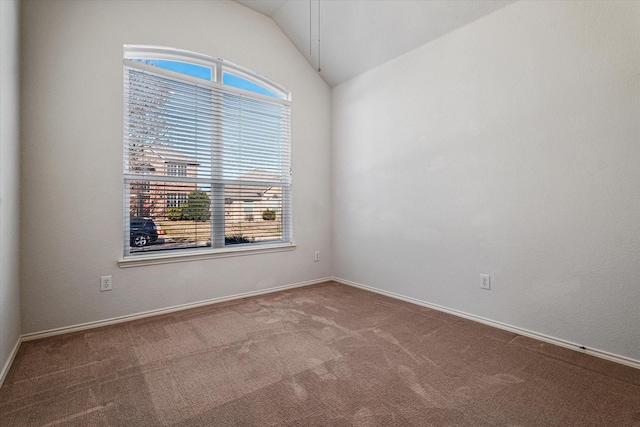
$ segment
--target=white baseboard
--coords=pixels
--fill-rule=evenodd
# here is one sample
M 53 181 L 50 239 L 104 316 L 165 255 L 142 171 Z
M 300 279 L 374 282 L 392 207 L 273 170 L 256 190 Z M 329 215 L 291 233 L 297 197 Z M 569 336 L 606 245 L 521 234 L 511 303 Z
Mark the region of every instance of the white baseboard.
M 336 282 L 373 292 L 393 298 L 429 308 L 481 323 L 518 334 L 583 353 L 595 356 L 604 359 L 636 368 L 640 370 L 640 361 L 600 350 L 588 348 L 578 344 L 521 328 L 467 313 L 457 310 L 387 291 L 339 278 L 333 276 L 332 280 Z
M 249 292 L 211 299 L 159 309 L 92 322 L 58 328 L 32 333 L 22 335 L 21 340 L 26 341 L 34 340 L 57 335 L 91 329 L 105 326 L 117 324 L 139 319 L 161 315 L 183 310 L 249 297 L 272 293 L 284 290 L 302 287 L 325 282 L 330 281 L 330 277 L 314 280 Z
M 0 372 L 0 388 L 3 384 L 15 358 L 19 349 L 20 345 L 22 341 L 22 337 L 19 337 L 8 359 Z

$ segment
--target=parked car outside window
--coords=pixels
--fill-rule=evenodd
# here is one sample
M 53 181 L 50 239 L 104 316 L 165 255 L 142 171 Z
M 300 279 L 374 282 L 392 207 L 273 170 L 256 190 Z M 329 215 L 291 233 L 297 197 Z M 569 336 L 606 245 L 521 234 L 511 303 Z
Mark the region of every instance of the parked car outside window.
M 158 237 L 158 228 L 152 219 L 143 217 L 130 217 L 130 246 L 142 247 L 156 241 Z

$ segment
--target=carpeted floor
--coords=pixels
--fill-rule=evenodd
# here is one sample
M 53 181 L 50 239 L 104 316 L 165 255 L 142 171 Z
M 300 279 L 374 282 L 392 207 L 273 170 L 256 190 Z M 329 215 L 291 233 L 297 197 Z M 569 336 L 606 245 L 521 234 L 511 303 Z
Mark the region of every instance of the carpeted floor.
M 603 360 L 366 291 L 332 282 L 199 308 L 108 327 L 23 343 L 0 394 L 0 426 L 470 426 L 640 426 L 640 370 Z

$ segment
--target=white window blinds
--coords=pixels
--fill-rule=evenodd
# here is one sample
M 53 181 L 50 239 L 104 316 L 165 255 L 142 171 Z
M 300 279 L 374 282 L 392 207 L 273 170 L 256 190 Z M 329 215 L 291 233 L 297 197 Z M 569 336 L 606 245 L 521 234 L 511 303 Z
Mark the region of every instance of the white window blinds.
M 267 243 L 291 243 L 290 105 L 289 101 L 244 90 L 134 60 L 125 60 L 124 74 L 125 104 L 124 137 L 125 256 L 146 252 L 202 248 L 221 248 L 242 245 L 250 246 Z M 222 69 L 226 64 L 212 64 L 212 68 Z

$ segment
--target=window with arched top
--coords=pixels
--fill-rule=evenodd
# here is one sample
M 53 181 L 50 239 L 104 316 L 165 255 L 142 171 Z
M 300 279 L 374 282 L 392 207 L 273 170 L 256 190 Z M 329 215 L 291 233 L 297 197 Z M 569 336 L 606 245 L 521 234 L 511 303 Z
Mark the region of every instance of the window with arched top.
M 292 245 L 290 138 L 290 94 L 281 86 L 258 74 L 220 59 L 196 53 L 163 47 L 127 45 L 124 52 L 124 259 L 192 253 L 237 251 Z M 247 215 L 247 206 L 274 210 L 277 214 L 275 219 L 263 220 L 261 215 Z

